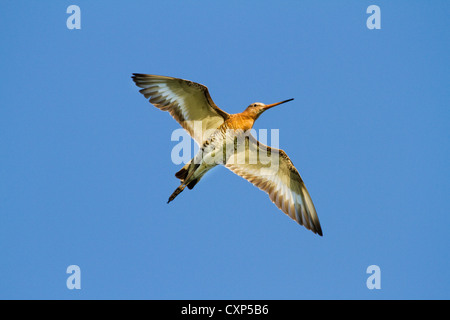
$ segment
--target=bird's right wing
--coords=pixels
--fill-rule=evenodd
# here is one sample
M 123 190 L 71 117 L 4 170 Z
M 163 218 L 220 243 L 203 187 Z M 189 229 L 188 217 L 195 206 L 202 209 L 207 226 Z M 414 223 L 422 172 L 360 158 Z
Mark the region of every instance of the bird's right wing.
M 308 229 L 322 236 L 322 230 L 314 205 L 301 177 L 291 161 L 284 151 L 266 146 L 258 141 L 251 135 L 247 135 L 245 145 L 238 146 L 231 155 L 227 159 L 225 166 L 233 172 L 247 180 L 260 189 L 267 193 L 272 201 L 280 209 L 291 218 Z
M 219 108 L 213 101 L 210 96 L 206 86 L 187 80 L 163 76 L 142 74 L 134 73 L 132 77 L 137 86 L 143 88 L 140 92 L 154 105 L 161 110 L 169 112 L 172 116 L 194 139 L 200 146 L 205 138 L 205 134 L 209 134 L 220 126 L 230 115 Z

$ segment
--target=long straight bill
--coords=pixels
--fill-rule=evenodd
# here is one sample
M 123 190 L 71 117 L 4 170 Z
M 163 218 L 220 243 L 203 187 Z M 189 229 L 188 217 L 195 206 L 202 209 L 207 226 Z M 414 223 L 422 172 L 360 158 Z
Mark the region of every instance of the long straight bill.
M 279 102 L 273 104 L 265 105 L 264 109 L 266 110 L 281 104 L 294 100 L 293 98 Z

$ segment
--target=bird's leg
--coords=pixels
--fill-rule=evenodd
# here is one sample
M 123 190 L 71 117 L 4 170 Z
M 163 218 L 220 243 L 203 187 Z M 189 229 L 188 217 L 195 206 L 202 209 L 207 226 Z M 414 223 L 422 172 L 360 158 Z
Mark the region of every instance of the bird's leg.
M 187 185 L 191 190 L 198 180 L 194 179 L 194 181 L 193 182 L 191 178 L 196 170 L 199 166 L 199 164 L 197 164 L 190 162 L 187 168 L 183 167 L 178 173 L 177 171 L 176 177 L 180 179 L 181 180 L 181 184 L 172 194 L 169 198 L 168 203 L 175 199 L 185 188 Z M 193 167 L 192 169 L 190 168 Z
M 187 185 L 183 184 L 179 186 L 172 194 L 169 198 L 168 202 L 166 203 L 168 203 L 175 199 L 176 197 L 177 196 L 183 191 L 186 186 Z
M 190 190 L 198 183 L 203 176 L 208 171 L 212 168 L 218 164 L 205 162 L 205 154 L 207 158 L 210 157 L 215 148 L 213 144 L 209 144 L 209 149 L 206 149 L 204 145 L 201 149 L 193 159 L 174 175 L 180 180 L 181 184 L 172 194 L 169 198 L 168 203 L 175 199 L 185 188 L 187 186 Z

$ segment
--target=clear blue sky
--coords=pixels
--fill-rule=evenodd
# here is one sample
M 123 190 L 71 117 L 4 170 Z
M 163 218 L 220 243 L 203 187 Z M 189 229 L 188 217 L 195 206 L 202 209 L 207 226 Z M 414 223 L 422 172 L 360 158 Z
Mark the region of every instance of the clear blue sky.
M 450 298 L 449 228 L 450 147 L 449 1 L 282 1 L 3 1 L 0 6 L 0 228 L 0 298 L 65 299 L 404 299 Z M 280 129 L 280 147 L 287 152 L 305 181 L 318 211 L 324 234 L 321 238 L 290 220 L 270 202 L 267 195 L 221 166 L 210 173 L 193 189 L 184 192 L 170 204 L 165 201 L 179 183 L 173 174 L 181 167 L 171 163 L 172 131 L 180 127 L 169 115 L 154 108 L 139 93 L 130 77 L 133 72 L 158 74 L 189 79 L 207 85 L 216 104 L 230 113 L 241 112 L 248 104 L 258 101 L 270 103 L 294 97 L 294 101 L 265 113 L 256 124 L 256 129 Z M 73 3 L 81 8 L 81 30 L 68 30 L 66 8 Z M 381 30 L 368 30 L 366 8 L 373 3 L 381 8 Z M 68 290 L 66 269 L 70 264 L 81 267 L 81 290 Z M 366 269 L 370 264 L 381 267 L 381 290 L 368 290 Z

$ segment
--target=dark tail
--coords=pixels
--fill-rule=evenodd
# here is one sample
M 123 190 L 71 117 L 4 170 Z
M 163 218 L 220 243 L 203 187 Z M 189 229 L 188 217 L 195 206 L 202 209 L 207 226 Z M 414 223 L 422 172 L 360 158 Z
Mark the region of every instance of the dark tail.
M 180 185 L 172 194 L 169 198 L 168 202 L 167 203 L 171 202 L 173 200 L 183 191 L 186 186 L 187 185 Z
M 182 169 L 178 171 L 175 175 L 178 179 L 182 180 L 186 179 L 186 178 L 188 174 L 188 169 L 184 167 Z

